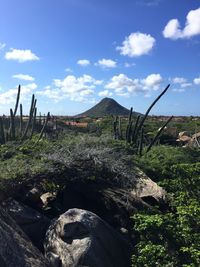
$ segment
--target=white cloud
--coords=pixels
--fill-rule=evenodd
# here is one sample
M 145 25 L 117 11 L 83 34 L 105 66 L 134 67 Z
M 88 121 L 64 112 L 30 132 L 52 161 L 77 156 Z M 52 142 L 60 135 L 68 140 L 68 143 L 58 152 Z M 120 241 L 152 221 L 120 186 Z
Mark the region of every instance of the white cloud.
M 136 33 L 132 33 L 127 37 L 126 37 L 122 44 L 122 46 L 117 47 L 117 50 L 119 50 L 121 55 L 132 57 L 136 57 L 144 55 L 151 53 L 150 52 L 153 48 L 156 42 L 156 41 L 150 34 L 146 34 L 138 32 L 134 32 Z
M 0 43 L 0 50 L 3 50 L 5 48 L 6 44 L 4 43 Z
M 182 77 L 176 77 L 172 79 L 173 83 L 178 84 L 186 83 L 187 81 L 188 80 Z
M 15 60 L 21 63 L 28 61 L 32 61 L 39 60 L 39 57 L 34 54 L 31 50 L 27 50 L 13 49 L 13 48 L 9 50 L 11 51 L 6 52 L 5 57 L 5 59 L 10 60 Z
M 172 79 L 172 81 L 174 84 L 178 84 L 181 88 L 185 88 L 193 86 L 192 85 L 192 83 L 187 82 L 187 79 L 182 77 L 176 77 Z
M 56 102 L 58 102 L 63 99 L 63 95 L 61 93 L 59 89 L 52 89 L 51 86 L 46 86 L 43 91 L 37 91 L 36 94 L 38 95 L 45 96 L 51 99 L 52 99 Z
M 199 77 L 194 79 L 193 81 L 195 85 L 200 85 L 200 75 Z
M 144 89 L 151 89 L 158 90 L 160 86 L 161 82 L 162 84 L 163 79 L 160 74 L 152 74 L 150 75 L 149 75 L 144 79 L 141 81 L 144 85 Z
M 0 104 L 4 105 L 7 104 L 14 104 L 16 102 L 16 98 L 18 89 L 16 88 L 14 89 L 9 89 L 9 90 L 4 92 L 0 94 Z M 32 83 L 25 85 L 21 86 L 20 101 L 22 101 L 27 98 L 27 97 L 31 95 L 32 91 L 36 89 L 37 87 L 38 86 L 34 83 Z
M 184 83 L 181 84 L 181 88 L 191 87 L 192 85 L 192 83 L 186 83 L 188 82 Z
M 96 66 L 100 66 L 104 68 L 113 68 L 117 67 L 117 62 L 113 60 L 109 59 L 107 59 L 103 58 L 103 59 L 97 61 L 99 62 L 95 63 Z
M 120 74 L 117 76 L 113 76 L 110 81 L 110 82 L 107 83 L 105 87 L 107 89 L 114 89 L 115 93 L 118 95 L 122 95 L 136 92 L 141 89 L 140 87 L 139 80 L 137 79 L 132 79 L 128 77 L 124 74 Z
M 179 19 L 173 19 L 168 22 L 163 31 L 163 35 L 165 38 L 169 38 L 174 40 L 179 39 L 190 38 L 196 35 L 199 35 L 200 33 L 200 8 L 199 8 L 195 10 L 191 10 L 187 15 L 186 20 L 185 27 L 181 30 L 180 24 L 178 20 Z
M 111 92 L 108 90 L 103 90 L 105 91 L 101 91 L 97 94 L 101 97 L 108 97 L 112 96 L 112 92 Z
M 66 68 L 65 71 L 68 72 L 72 72 L 74 71 L 70 68 Z
M 165 27 L 163 31 L 163 36 L 166 38 L 175 39 L 173 40 L 180 38 L 181 38 L 181 33 L 179 21 L 177 19 L 173 19 L 169 21 Z
M 90 65 L 90 61 L 86 59 L 81 59 L 77 61 L 77 64 L 84 67 Z
M 66 76 L 63 80 L 59 79 L 54 79 L 52 85 L 47 87 L 42 91 L 37 92 L 38 94 L 46 96 L 49 98 L 56 100 L 54 101 L 59 101 L 63 99 L 67 99 L 67 98 L 73 101 L 84 102 L 90 102 L 94 100 L 90 98 L 94 95 L 94 91 L 97 85 L 99 85 L 103 82 L 95 79 L 89 75 L 88 75 L 83 74 L 85 75 L 83 75 L 79 77 L 75 77 L 74 75 L 70 75 Z
M 132 79 L 127 76 L 128 75 L 122 74 L 120 74 L 116 76 L 113 76 L 110 80 L 105 86 L 106 89 L 113 89 L 115 93 L 116 94 L 120 96 L 128 96 L 136 94 L 134 93 L 142 92 L 146 95 L 148 94 L 150 95 L 151 90 L 158 90 L 163 80 L 160 74 L 152 74 L 148 75 L 145 79 Z
M 183 88 L 175 89 L 177 88 L 171 90 L 174 92 L 176 92 L 180 93 L 185 92 L 185 89 Z
M 16 74 L 11 77 L 21 80 L 30 81 L 34 81 L 35 79 L 35 78 L 29 75 L 23 74 Z
M 124 64 L 124 68 L 125 67 L 127 68 L 132 67 L 136 65 L 135 63 L 131 63 L 125 62 Z

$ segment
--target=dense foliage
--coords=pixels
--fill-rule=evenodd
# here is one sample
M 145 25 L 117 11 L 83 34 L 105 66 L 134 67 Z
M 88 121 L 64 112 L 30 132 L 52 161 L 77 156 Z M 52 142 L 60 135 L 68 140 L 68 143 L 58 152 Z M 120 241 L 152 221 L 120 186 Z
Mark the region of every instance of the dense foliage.
M 165 211 L 161 212 L 157 209 L 152 210 L 148 213 L 138 213 L 133 216 L 134 224 L 134 228 L 137 234 L 137 240 L 132 259 L 132 266 L 179 266 L 190 267 L 200 266 L 200 178 L 200 151 L 196 150 L 181 148 L 176 148 L 163 146 L 159 146 L 153 148 L 149 155 L 143 156 L 138 163 L 150 176 L 166 189 L 169 195 L 169 206 Z
M 167 207 L 161 210 L 159 206 L 148 211 L 134 214 L 132 218 L 134 224 L 135 240 L 134 249 L 132 259 L 132 266 L 138 267 L 143 266 L 151 267 L 158 266 L 171 267 L 178 266 L 191 267 L 200 266 L 200 150 L 196 149 L 168 146 L 155 146 L 147 153 L 141 157 L 134 155 L 134 151 L 133 147 L 122 140 L 114 140 L 110 134 L 112 127 L 112 118 L 108 117 L 98 122 L 103 131 L 103 135 L 80 133 L 77 131 L 69 131 L 60 135 L 57 140 L 50 140 L 44 139 L 37 142 L 38 136 L 33 136 L 32 140 L 28 140 L 23 143 L 13 142 L 0 146 L 0 191 L 9 190 L 9 185 L 16 182 L 20 183 L 32 176 L 44 174 L 55 171 L 63 167 L 55 165 L 55 161 L 50 159 L 49 155 L 56 151 L 58 156 L 62 157 L 69 155 L 76 148 L 81 151 L 83 146 L 93 148 L 97 146 L 102 149 L 109 146 L 113 148 L 117 151 L 125 150 L 129 155 L 133 155 L 134 160 L 137 164 L 147 175 L 168 191 Z M 55 184 L 51 181 L 46 181 L 45 187 L 55 190 Z M 123 121 L 124 130 L 127 122 Z M 146 130 L 151 130 L 147 123 Z

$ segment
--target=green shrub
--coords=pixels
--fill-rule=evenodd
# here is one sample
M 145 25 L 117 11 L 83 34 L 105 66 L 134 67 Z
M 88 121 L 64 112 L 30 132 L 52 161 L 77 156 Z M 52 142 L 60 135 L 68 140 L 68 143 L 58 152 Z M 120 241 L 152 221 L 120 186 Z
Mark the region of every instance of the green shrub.
M 138 164 L 146 171 L 151 174 L 151 178 L 156 177 L 157 182 L 166 189 L 169 194 L 169 210 L 162 213 L 155 209 L 150 214 L 142 213 L 138 213 L 133 216 L 134 225 L 134 229 L 137 235 L 136 246 L 135 244 L 132 260 L 132 266 L 188 266 L 200 266 L 200 166 L 199 157 L 200 151 L 196 150 L 180 148 L 176 148 L 160 146 L 161 147 L 154 147 L 150 153 L 150 157 L 145 156 L 138 160 Z M 182 164 L 177 162 L 185 162 Z

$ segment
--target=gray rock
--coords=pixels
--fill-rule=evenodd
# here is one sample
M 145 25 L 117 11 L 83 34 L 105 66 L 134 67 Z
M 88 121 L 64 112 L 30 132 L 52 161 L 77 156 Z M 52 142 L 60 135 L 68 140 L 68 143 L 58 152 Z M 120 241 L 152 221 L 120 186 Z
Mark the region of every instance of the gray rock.
M 125 228 L 131 233 L 133 227 L 130 222 L 130 218 L 133 214 L 139 210 L 149 209 L 149 205 L 148 205 L 140 198 L 132 194 L 132 192 L 127 190 L 114 187 L 102 180 L 97 181 L 76 181 L 69 183 L 66 187 L 61 193 L 60 200 L 61 198 L 61 205 L 63 209 L 63 213 L 67 210 L 73 208 L 77 208 L 87 210 L 92 212 L 96 214 L 110 225 L 121 233 L 120 228 Z M 128 233 L 127 239 L 129 235 Z
M 2 202 L 1 206 L 14 220 L 28 236 L 31 240 L 35 246 L 36 246 L 41 250 L 43 250 L 43 243 L 46 232 L 47 229 L 50 223 L 50 220 L 46 217 L 35 210 L 11 198 L 10 198 L 3 202 Z
M 47 232 L 45 243 L 45 252 L 46 256 L 49 260 L 52 267 L 60 266 L 65 267 L 76 267 L 80 266 L 99 267 L 125 267 L 130 266 L 130 260 L 132 248 L 130 244 L 117 232 L 99 217 L 93 213 L 85 210 L 77 209 L 70 209 L 59 217 L 58 219 L 54 221 Z
M 40 196 L 41 202 L 42 200 L 43 208 L 49 207 L 48 206 L 49 202 L 55 199 L 56 198 L 56 194 L 55 193 L 47 192 L 43 194 Z
M 24 233 L 19 227 L 1 207 L 0 210 L 0 265 L 2 267 L 45 267 L 49 266 L 46 259 L 43 256 L 32 244 Z

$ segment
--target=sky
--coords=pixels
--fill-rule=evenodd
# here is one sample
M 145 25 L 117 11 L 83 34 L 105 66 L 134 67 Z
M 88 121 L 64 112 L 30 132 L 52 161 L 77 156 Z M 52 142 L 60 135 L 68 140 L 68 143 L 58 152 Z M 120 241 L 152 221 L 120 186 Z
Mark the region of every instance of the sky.
M 133 107 L 135 111 L 144 112 L 153 101 L 170 82 L 171 85 L 169 89 L 152 110 L 151 115 L 200 115 L 200 1 L 196 0 L 43 0 L 0 0 L 0 115 L 9 113 L 10 108 L 14 108 L 18 85 L 21 84 L 21 101 L 25 114 L 28 114 L 32 94 L 36 95 L 38 111 L 58 115 L 75 115 L 88 109 L 105 97 L 111 97 L 127 108 Z

